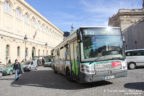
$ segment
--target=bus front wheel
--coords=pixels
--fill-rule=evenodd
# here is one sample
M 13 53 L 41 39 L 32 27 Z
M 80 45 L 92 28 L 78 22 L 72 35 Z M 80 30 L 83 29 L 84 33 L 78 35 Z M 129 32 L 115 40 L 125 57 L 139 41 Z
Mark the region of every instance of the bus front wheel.
M 57 73 L 55 66 L 53 66 L 54 73 Z
M 70 71 L 67 67 L 66 70 L 66 76 L 67 80 L 71 81 L 71 78 Z

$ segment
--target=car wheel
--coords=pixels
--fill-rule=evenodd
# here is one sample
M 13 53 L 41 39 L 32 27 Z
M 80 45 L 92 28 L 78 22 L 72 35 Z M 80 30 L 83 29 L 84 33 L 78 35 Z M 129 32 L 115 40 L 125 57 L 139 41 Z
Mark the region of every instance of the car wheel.
M 12 69 L 9 74 L 12 75 L 13 73 Z
M 30 67 L 29 70 L 30 71 L 33 69 Z
M 129 63 L 128 66 L 129 69 L 132 70 L 136 68 L 136 64 L 134 63 Z

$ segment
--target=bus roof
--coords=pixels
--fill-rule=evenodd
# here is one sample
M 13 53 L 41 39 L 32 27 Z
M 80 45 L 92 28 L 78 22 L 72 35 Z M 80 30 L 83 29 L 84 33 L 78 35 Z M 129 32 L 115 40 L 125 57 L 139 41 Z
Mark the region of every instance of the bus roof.
M 67 37 L 59 44 L 54 48 L 53 49 L 57 48 L 57 47 L 70 38 L 73 34 L 77 32 L 77 30 L 81 29 L 82 28 L 106 28 L 110 26 L 82 26 L 80 27 L 75 31 L 73 32 Z M 121 28 L 119 27 L 109 27 L 112 28 Z
M 108 28 L 106 27 L 115 28 L 119 28 L 121 27 L 117 27 L 105 26 L 82 26 L 77 29 L 86 28 Z

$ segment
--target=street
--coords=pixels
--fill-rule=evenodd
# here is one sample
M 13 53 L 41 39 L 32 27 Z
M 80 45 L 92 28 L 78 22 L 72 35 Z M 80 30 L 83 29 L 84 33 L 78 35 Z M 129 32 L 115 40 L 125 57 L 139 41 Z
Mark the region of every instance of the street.
M 0 96 L 144 96 L 144 68 L 140 68 L 133 70 L 129 70 L 128 73 L 128 77 L 115 79 L 107 81 L 103 81 L 95 83 L 87 84 L 79 84 L 75 82 L 66 81 L 68 80 L 63 76 L 59 74 L 55 74 L 51 68 L 47 67 L 39 67 L 38 70 L 29 72 L 25 72 L 20 78 L 19 81 L 14 81 L 14 75 L 10 76 L 8 76 L 0 77 Z

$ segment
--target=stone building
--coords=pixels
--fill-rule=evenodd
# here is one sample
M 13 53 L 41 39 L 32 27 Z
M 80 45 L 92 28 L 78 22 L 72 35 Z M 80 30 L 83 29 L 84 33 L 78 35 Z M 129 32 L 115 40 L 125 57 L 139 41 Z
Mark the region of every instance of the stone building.
M 144 38 L 144 26 L 143 28 L 144 24 L 144 0 L 143 1 L 143 8 L 141 9 L 120 9 L 117 14 L 110 18 L 109 19 L 109 26 L 111 26 L 120 27 L 123 33 L 123 35 L 125 38 L 126 42 L 125 46 L 127 50 L 132 49 L 143 49 L 144 47 L 144 42 L 143 44 Z
M 122 31 L 123 31 L 140 20 L 143 18 L 144 18 L 144 9 L 120 9 L 117 14 L 113 16 L 110 18 L 109 19 L 109 23 L 108 24 L 109 26 L 120 27 Z
M 141 20 L 127 28 L 128 29 L 124 30 L 123 34 L 125 37 L 126 43 L 125 46 L 126 44 L 126 48 L 127 50 L 134 49 L 144 49 L 144 19 Z
M 51 52 L 49 52 L 63 40 L 63 32 L 54 25 L 38 12 L 33 8 L 24 0 L 0 0 L 0 61 L 4 64 L 6 64 L 10 59 L 13 63 L 15 59 L 19 59 L 19 61 L 23 60 L 24 59 L 28 60 L 33 58 L 35 56 L 45 56 L 50 55 Z

